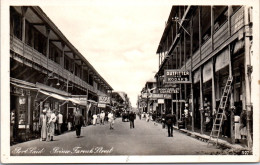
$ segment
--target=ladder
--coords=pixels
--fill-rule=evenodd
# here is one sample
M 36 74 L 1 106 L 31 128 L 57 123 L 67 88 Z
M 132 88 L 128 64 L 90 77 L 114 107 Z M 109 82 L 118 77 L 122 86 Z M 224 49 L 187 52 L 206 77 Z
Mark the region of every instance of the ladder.
M 231 85 L 233 80 L 233 77 L 228 77 L 228 79 L 225 86 L 220 102 L 219 107 L 216 114 L 215 121 L 214 119 L 212 130 L 210 135 L 210 139 L 208 141 L 208 146 L 211 141 L 212 141 L 214 145 L 214 139 L 216 139 L 215 144 L 216 142 L 216 146 L 218 145 L 218 141 L 219 135 L 221 131 L 222 121 L 223 123 L 223 118 L 227 104 L 228 100 L 228 97 L 231 89 Z

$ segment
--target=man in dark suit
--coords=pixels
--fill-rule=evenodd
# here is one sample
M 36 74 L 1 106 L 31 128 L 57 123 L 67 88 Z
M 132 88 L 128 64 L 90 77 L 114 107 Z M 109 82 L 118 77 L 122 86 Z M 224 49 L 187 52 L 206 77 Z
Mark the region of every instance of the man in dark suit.
M 78 139 L 79 138 L 81 133 L 81 128 L 84 122 L 83 119 L 83 117 L 78 108 L 77 107 L 76 113 L 74 117 L 74 123 L 76 131 L 76 135 Z
M 134 126 L 135 114 L 131 111 L 129 115 L 130 127 L 130 129 L 134 128 Z
M 173 125 L 176 121 L 176 116 L 174 114 L 168 113 L 170 114 L 167 114 L 165 118 L 166 120 L 165 119 L 168 129 L 168 137 L 173 137 Z

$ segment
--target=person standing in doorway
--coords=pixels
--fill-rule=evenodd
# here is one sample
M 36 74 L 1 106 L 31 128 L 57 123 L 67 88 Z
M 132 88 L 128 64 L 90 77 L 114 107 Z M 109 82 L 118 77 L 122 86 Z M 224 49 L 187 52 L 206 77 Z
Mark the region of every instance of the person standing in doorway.
M 169 114 L 171 113 L 167 114 L 165 118 L 166 118 L 166 122 L 168 129 L 168 137 L 173 137 L 173 124 L 177 121 L 175 120 L 176 118 L 174 114 Z
M 110 129 L 114 129 L 114 116 L 112 112 L 111 111 L 108 115 L 108 120 L 110 124 Z
M 44 110 L 43 108 L 42 114 L 40 116 L 39 122 L 39 126 L 41 129 L 41 136 L 40 141 L 45 141 L 47 137 L 47 124 L 48 118 L 46 114 L 47 110 L 46 107 Z
M 134 128 L 134 126 L 135 114 L 131 111 L 129 115 L 130 127 L 130 129 Z
M 81 133 L 81 128 L 84 122 L 83 119 L 83 117 L 78 108 L 77 107 L 76 113 L 74 117 L 74 123 L 76 131 L 76 135 L 78 139 L 79 138 Z
M 58 120 L 58 133 L 61 134 L 61 127 L 63 123 L 63 115 L 59 112 L 57 116 Z

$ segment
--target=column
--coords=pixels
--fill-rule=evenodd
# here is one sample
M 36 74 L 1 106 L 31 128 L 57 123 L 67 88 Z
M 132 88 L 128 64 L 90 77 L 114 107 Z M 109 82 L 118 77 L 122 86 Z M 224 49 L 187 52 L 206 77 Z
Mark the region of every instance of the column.
M 250 48 L 251 44 L 250 43 L 250 39 L 247 35 L 249 32 L 249 26 L 245 26 L 245 64 L 245 86 L 246 102 L 247 120 L 247 143 L 249 148 L 252 148 L 252 144 L 251 129 L 252 112 L 251 93 L 251 88 L 250 90 L 251 82 L 251 71 L 250 69 L 251 65 L 250 52 Z M 249 14 L 248 9 L 249 9 L 248 6 L 245 6 L 244 9 L 244 15 L 245 25 L 247 25 L 249 24 L 249 20 L 248 15 Z
M 203 108 L 204 103 L 202 102 L 204 102 L 203 99 L 203 79 L 202 75 L 203 77 L 202 69 L 202 65 L 200 68 L 200 109 L 201 123 L 201 134 L 203 134 L 204 133 L 203 126 L 204 121 L 203 112 L 204 109 Z
M 214 57 L 212 57 L 211 62 L 212 63 L 211 66 L 211 70 L 212 84 L 212 112 L 216 111 L 214 112 L 216 112 L 217 108 L 216 110 L 216 92 L 215 85 L 216 87 L 215 78 L 215 62 Z
M 192 73 L 193 63 L 193 58 L 192 60 L 193 54 L 193 16 L 191 16 L 190 27 L 190 51 L 191 65 L 191 69 L 190 67 L 191 73 L 191 78 L 192 76 L 191 81 L 192 79 L 191 88 L 191 92 L 190 90 L 191 98 L 191 103 L 192 119 L 192 130 L 194 133 L 194 120 L 195 122 L 194 117 L 195 113 L 194 112 L 194 101 L 193 86 L 193 73 L 192 75 L 193 71 Z
M 47 25 L 46 28 L 46 33 L 47 39 L 46 46 L 46 50 L 47 64 L 47 68 L 48 68 L 49 54 L 49 46 L 50 34 L 49 36 L 50 32 L 50 29 Z
M 234 113 L 231 109 L 231 116 L 230 114 L 231 119 L 230 121 L 231 139 L 231 143 L 234 143 L 235 142 L 234 135 Z M 231 45 L 229 43 L 228 47 L 229 51 L 228 50 L 229 56 L 229 77 L 233 77 L 233 69 L 231 49 Z M 230 107 L 229 107 L 230 109 L 233 105 L 234 107 L 234 88 L 233 84 L 235 83 L 232 83 L 232 86 L 230 92 Z M 231 14 L 230 10 L 231 6 L 228 6 L 228 34 L 230 37 L 231 31 L 230 33 L 231 25 L 230 14 Z
M 62 41 L 61 43 L 62 47 L 62 56 L 60 62 L 61 67 L 64 69 L 65 67 L 65 45 Z
M 202 34 L 202 30 L 201 25 L 202 27 L 201 22 L 202 24 L 201 15 L 201 6 L 199 6 L 199 46 L 200 60 L 201 62 L 201 46 L 202 40 L 201 42 Z
M 214 29 L 214 18 L 215 20 L 214 15 L 214 6 L 211 5 L 211 48 L 213 52 L 214 48 L 214 41 L 213 37 Z
M 25 29 L 26 25 L 26 22 L 25 15 L 27 11 L 28 7 L 21 7 L 22 13 L 22 42 L 25 43 L 25 39 L 26 33 L 25 35 L 26 31 Z

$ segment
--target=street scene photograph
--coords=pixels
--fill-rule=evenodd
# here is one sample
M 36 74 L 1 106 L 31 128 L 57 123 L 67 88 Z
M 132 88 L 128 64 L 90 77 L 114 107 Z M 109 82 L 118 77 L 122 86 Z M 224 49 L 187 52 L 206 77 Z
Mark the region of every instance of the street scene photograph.
M 168 1 L 142 1 L 95 0 L 82 3 L 49 3 L 15 4 L 5 5 L 8 48 L 5 57 L 9 77 L 5 78 L 8 82 L 9 92 L 4 93 L 6 98 L 4 102 L 9 109 L 5 109 L 5 117 L 1 122 L 5 132 L 9 132 L 4 140 L 9 149 L 1 156 L 3 160 L 22 157 L 33 158 L 40 156 L 65 156 L 63 162 L 67 156 L 97 156 L 207 156 L 240 156 L 236 161 L 253 156 L 247 161 L 259 161 L 259 95 L 259 69 L 254 59 L 259 57 L 254 45 L 260 41 L 255 41 L 255 19 L 258 8 L 251 2 L 247 4 L 179 4 Z

